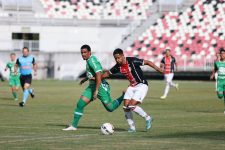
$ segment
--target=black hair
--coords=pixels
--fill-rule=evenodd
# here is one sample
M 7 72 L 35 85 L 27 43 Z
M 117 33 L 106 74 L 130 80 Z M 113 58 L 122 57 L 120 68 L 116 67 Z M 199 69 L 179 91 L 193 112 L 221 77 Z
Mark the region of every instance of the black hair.
M 168 47 L 166 50 L 165 48 L 165 52 L 169 51 L 170 52 L 171 51 Z
M 90 46 L 85 44 L 86 45 L 81 46 L 81 49 L 87 49 L 90 53 L 91 49 Z
M 29 51 L 29 48 L 27 47 L 23 47 L 23 50 L 26 49 Z
M 123 50 L 119 48 L 118 48 L 114 50 L 113 55 L 120 54 L 118 55 L 123 55 Z
M 225 52 L 225 49 L 224 48 L 220 48 L 219 50 L 220 54 L 223 52 Z

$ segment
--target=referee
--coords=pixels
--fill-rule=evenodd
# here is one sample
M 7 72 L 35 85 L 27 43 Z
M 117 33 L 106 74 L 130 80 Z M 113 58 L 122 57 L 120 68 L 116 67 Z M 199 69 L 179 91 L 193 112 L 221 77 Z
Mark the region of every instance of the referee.
M 21 76 L 20 75 L 20 80 L 23 91 L 23 97 L 22 102 L 19 103 L 20 108 L 21 107 L 25 106 L 25 104 L 28 98 L 29 94 L 30 94 L 33 99 L 34 97 L 34 91 L 31 87 L 32 77 L 32 72 L 34 69 L 34 74 L 36 77 L 37 71 L 37 66 L 34 57 L 29 54 L 29 49 L 26 47 L 24 47 L 22 51 L 23 55 L 18 58 L 15 65 L 15 71 L 19 68 Z

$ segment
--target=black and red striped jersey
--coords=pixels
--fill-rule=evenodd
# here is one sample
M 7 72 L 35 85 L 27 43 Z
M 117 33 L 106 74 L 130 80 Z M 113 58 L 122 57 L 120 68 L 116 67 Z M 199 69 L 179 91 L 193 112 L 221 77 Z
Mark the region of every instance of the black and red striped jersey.
M 164 65 L 165 74 L 173 73 L 175 69 L 175 66 L 176 60 L 173 56 L 169 57 L 165 57 L 167 56 L 163 57 L 163 59 L 161 61 L 162 65 L 163 63 Z
M 148 85 L 148 83 L 144 76 L 140 66 L 142 66 L 144 65 L 144 61 L 145 60 L 134 57 L 126 57 L 126 63 L 122 65 L 117 64 L 114 66 L 109 70 L 110 74 L 115 74 L 120 72 L 121 73 L 129 80 L 130 84 L 130 86 L 134 86 L 140 83 L 142 83 Z

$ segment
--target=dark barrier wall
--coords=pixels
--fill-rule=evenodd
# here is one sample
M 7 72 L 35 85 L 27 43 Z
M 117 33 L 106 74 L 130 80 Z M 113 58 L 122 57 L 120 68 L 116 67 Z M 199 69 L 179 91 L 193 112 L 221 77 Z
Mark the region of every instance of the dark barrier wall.
M 204 72 L 175 72 L 174 79 L 177 80 L 202 80 L 206 81 L 209 80 L 211 73 L 212 72 L 206 72 L 202 71 Z M 144 76 L 148 79 L 153 79 L 162 80 L 164 79 L 163 75 L 157 72 L 144 72 Z M 113 75 L 112 74 L 111 79 L 125 79 L 125 78 L 122 74 L 118 74 L 117 75 Z M 85 77 L 86 73 L 84 73 L 79 77 Z

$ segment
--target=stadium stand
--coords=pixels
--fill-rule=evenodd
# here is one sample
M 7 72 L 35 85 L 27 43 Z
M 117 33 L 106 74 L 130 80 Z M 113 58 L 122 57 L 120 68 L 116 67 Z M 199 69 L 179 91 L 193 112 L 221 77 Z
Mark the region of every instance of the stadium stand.
M 126 50 L 127 54 L 130 56 L 139 56 L 153 61 L 159 63 L 163 56 L 163 52 L 166 48 L 170 48 L 172 51 L 174 56 L 180 59 L 179 65 L 182 66 L 185 62 L 189 67 L 198 66 L 205 66 L 205 60 L 209 59 L 214 59 L 215 54 L 217 50 L 221 47 L 225 47 L 224 39 L 225 39 L 225 0 L 199 0 L 189 8 L 184 11 L 180 12 L 171 12 L 165 13 L 151 26 L 134 41 Z M 188 62 L 182 61 L 188 59 L 186 58 L 192 58 Z
M 1 0 L 1 2 L 3 10 L 7 10 L 22 11 L 31 11 L 32 9 L 32 0 Z
M 142 0 L 138 1 L 134 0 L 123 0 L 125 1 L 117 0 L 95 0 L 91 1 L 87 0 L 40 0 L 42 4 L 46 11 L 48 17 L 53 18 L 64 18 L 69 19 L 67 18 L 88 19 L 98 19 L 96 20 L 105 19 L 116 20 L 121 19 L 125 19 L 129 20 L 136 19 L 145 19 L 147 18 L 149 14 L 148 12 L 149 8 L 156 0 Z

